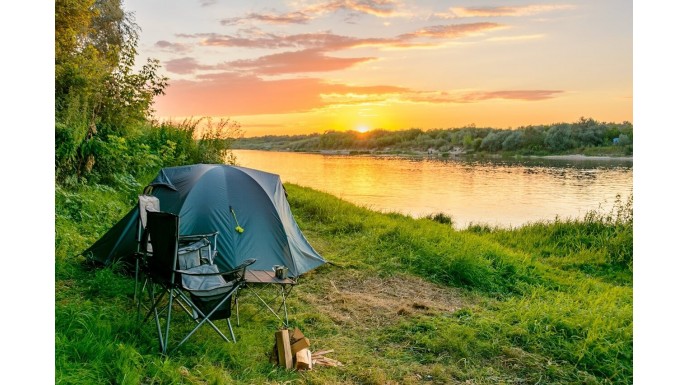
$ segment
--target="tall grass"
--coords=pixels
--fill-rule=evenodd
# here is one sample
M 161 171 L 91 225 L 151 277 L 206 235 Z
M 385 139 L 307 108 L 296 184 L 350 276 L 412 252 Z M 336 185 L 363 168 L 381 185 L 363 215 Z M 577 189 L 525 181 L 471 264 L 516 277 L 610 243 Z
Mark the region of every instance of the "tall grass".
M 618 199 L 611 212 L 591 211 L 583 219 L 536 223 L 517 229 L 474 227 L 457 232 L 428 219 L 416 220 L 396 214 L 389 215 L 373 213 L 310 190 L 288 186 L 295 211 L 316 232 L 327 237 L 326 243 L 341 245 L 342 254 L 332 255 L 336 262 L 375 270 L 380 274 L 403 271 L 443 284 L 466 288 L 494 301 L 479 312 L 458 322 L 434 319 L 411 322 L 403 332 L 408 344 L 420 344 L 432 354 L 446 354 L 457 359 L 476 357 L 494 359 L 515 346 L 527 352 L 547 356 L 613 383 L 632 383 L 632 196 L 625 204 Z M 560 256 L 567 260 L 563 263 L 550 263 Z

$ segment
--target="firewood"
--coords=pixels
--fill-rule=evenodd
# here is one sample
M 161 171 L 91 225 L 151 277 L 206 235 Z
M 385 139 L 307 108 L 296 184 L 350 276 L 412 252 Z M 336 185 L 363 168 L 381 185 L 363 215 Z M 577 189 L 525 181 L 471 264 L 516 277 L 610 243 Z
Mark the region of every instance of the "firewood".
M 291 348 L 289 342 L 289 334 L 288 330 L 284 329 L 278 331 L 275 333 L 277 349 L 278 349 L 278 355 L 279 365 L 287 369 L 291 369 L 293 366 L 293 357 L 291 352 Z
M 314 356 L 322 356 L 326 354 L 334 352 L 334 350 L 320 350 L 322 351 L 318 351 L 312 354 Z
M 296 370 L 312 370 L 312 358 L 310 350 L 306 349 L 302 349 L 296 353 Z
M 331 367 L 342 366 L 344 365 L 340 362 L 336 360 L 329 358 L 325 357 L 322 357 L 318 358 L 312 359 L 313 363 L 313 365 L 319 365 Z
M 304 337 L 305 338 L 300 339 L 294 343 L 291 344 L 291 350 L 292 354 L 295 354 L 304 349 L 309 347 L 310 346 L 310 342 L 308 338 Z
M 294 328 L 294 330 L 292 331 L 290 331 L 289 335 L 290 343 L 293 344 L 298 341 L 304 338 L 305 336 L 300 330 L 299 328 Z

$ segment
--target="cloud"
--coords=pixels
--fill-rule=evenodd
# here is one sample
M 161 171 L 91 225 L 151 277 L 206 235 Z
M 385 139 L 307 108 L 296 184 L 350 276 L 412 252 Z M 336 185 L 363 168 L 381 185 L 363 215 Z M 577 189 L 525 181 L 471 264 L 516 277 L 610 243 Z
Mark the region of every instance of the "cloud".
M 200 3 L 202 7 L 210 6 L 216 4 L 217 2 L 217 0 L 200 0 Z
M 349 58 L 343 58 L 327 56 L 321 50 L 313 49 L 299 51 L 279 53 L 265 56 L 252 60 L 240 60 L 229 63 L 233 68 L 243 68 L 253 70 L 253 73 L 265 75 L 271 75 L 292 73 L 315 72 L 325 72 L 345 69 L 353 66 L 359 63 L 375 60 L 377 59 L 371 57 Z
M 516 41 L 535 40 L 544 38 L 545 35 L 541 34 L 535 34 L 531 35 L 523 35 L 509 36 L 495 37 L 486 39 L 486 41 L 493 41 L 497 42 L 508 41 Z
M 267 14 L 251 13 L 243 17 L 239 17 L 224 19 L 219 22 L 223 25 L 232 25 L 241 24 L 250 21 L 257 21 L 269 24 L 305 24 L 312 19 L 312 17 L 302 12 L 298 11 L 282 14 Z
M 552 11 L 574 9 L 576 6 L 565 4 L 544 4 L 540 5 L 509 6 L 493 7 L 451 7 L 447 13 L 442 13 L 434 15 L 443 18 L 457 18 L 480 17 L 500 17 L 505 16 L 516 17 L 533 15 Z
M 264 33 L 254 30 L 244 30 L 237 34 L 233 35 L 228 35 L 211 33 L 185 34 L 178 35 L 178 37 L 187 38 L 195 38 L 200 40 L 200 45 L 205 46 L 235 47 L 248 48 L 274 49 L 285 48 L 330 48 L 327 50 L 332 50 L 349 48 L 366 41 L 378 40 L 380 39 L 362 39 L 332 34 L 327 32 L 286 35 L 281 35 L 269 33 Z
M 221 25 L 232 25 L 243 24 L 251 22 L 260 22 L 268 24 L 305 24 L 317 17 L 333 13 L 340 11 L 349 13 L 349 17 L 352 15 L 370 15 L 383 18 L 404 16 L 409 14 L 400 12 L 400 2 L 395 0 L 336 0 L 303 7 L 301 10 L 283 13 L 250 13 L 242 17 L 234 17 L 221 20 Z
M 480 23 L 459 24 L 445 25 L 437 25 L 424 28 L 411 33 L 400 35 L 401 40 L 407 40 L 424 37 L 450 39 L 478 34 L 487 31 L 505 28 L 506 26 L 495 23 L 484 22 Z
M 173 80 L 167 88 L 165 97 L 157 97 L 155 106 L 158 117 L 173 116 L 231 116 L 306 112 L 334 106 L 376 103 L 411 103 L 444 104 L 473 103 L 496 99 L 517 100 L 535 102 L 554 98 L 565 92 L 560 90 L 508 90 L 486 91 L 423 91 L 389 85 L 358 86 L 340 83 L 332 83 L 316 78 L 303 78 L 266 80 L 254 75 L 242 74 L 235 72 L 223 72 L 200 75 L 195 80 Z M 186 57 L 186 61 L 179 61 L 176 65 L 192 67 L 199 65 L 192 59 Z
M 165 51 L 180 53 L 185 52 L 191 51 L 193 49 L 189 45 L 178 43 L 174 43 L 164 40 L 160 40 L 154 44 L 155 47 Z
M 165 96 L 157 99 L 155 107 L 159 116 L 228 116 L 304 112 L 330 105 L 321 95 L 334 94 L 369 95 L 395 94 L 409 92 L 406 88 L 385 85 L 369 86 L 356 86 L 328 83 L 319 79 L 309 78 L 266 80 L 256 77 L 227 72 L 227 73 L 200 75 L 197 80 L 179 80 L 170 82 Z
M 560 90 L 500 90 L 502 91 L 480 92 L 474 92 L 464 95 L 461 99 L 466 102 L 487 100 L 494 99 L 508 99 L 513 100 L 536 101 L 555 98 L 553 97 L 564 92 Z
M 357 12 L 359 13 L 373 15 L 379 17 L 390 17 L 398 15 L 397 11 L 399 4 L 397 1 L 389 0 L 340 0 L 313 6 L 306 9 L 310 12 L 319 13 L 329 13 L 339 11 Z
M 328 32 L 324 32 L 283 35 L 265 32 L 255 28 L 242 29 L 232 35 L 211 33 L 181 34 L 176 36 L 180 38 L 198 39 L 201 46 L 254 48 L 252 49 L 298 49 L 294 51 L 281 52 L 252 59 L 245 59 L 211 65 L 201 65 L 189 57 L 169 61 L 165 63 L 168 71 L 179 74 L 187 74 L 203 70 L 250 71 L 258 75 L 274 75 L 342 70 L 363 63 L 376 60 L 376 57 L 334 57 L 326 53 L 361 47 L 378 47 L 382 49 L 406 49 L 433 48 L 442 46 L 453 40 L 468 36 L 476 35 L 507 27 L 501 24 L 482 22 L 431 26 L 409 33 L 387 38 L 361 38 L 339 35 Z
M 422 43 L 414 41 L 422 38 L 445 39 L 454 39 L 499 29 L 506 28 L 503 24 L 482 22 L 478 23 L 472 23 L 430 26 L 414 32 L 387 38 L 359 38 L 333 34 L 329 32 L 324 32 L 284 35 L 265 33 L 256 29 L 243 30 L 233 35 L 211 33 L 181 34 L 176 36 L 182 38 L 194 38 L 200 40 L 199 44 L 203 46 L 214 46 L 271 49 L 290 48 L 318 49 L 324 51 L 334 51 L 357 47 L 370 46 L 406 48 L 421 46 L 427 47 L 429 43 Z
M 177 59 L 170 60 L 165 62 L 165 69 L 171 73 L 182 74 L 190 74 L 195 72 L 199 70 L 212 70 L 217 68 L 216 66 L 202 65 L 197 62 L 196 59 L 189 57 L 185 57 Z

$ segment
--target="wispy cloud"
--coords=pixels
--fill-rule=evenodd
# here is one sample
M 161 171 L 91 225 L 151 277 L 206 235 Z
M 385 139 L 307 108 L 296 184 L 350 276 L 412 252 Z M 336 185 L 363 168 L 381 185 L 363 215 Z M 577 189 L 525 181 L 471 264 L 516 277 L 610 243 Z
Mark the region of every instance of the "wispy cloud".
M 533 35 L 522 35 L 508 36 L 494 37 L 486 39 L 486 41 L 496 42 L 500 42 L 504 41 L 508 42 L 513 41 L 519 41 L 534 40 L 541 39 L 545 37 L 545 35 L 539 34 L 535 34 Z
M 347 18 L 358 15 L 370 15 L 383 18 L 406 16 L 409 14 L 401 11 L 402 3 L 396 0 L 334 0 L 336 1 L 323 2 L 305 6 L 301 10 L 281 13 L 270 12 L 260 13 L 253 12 L 241 17 L 234 17 L 221 20 L 221 24 L 226 25 L 232 25 L 243 24 L 251 22 L 259 22 L 269 24 L 305 24 L 318 17 L 338 12 L 343 12 L 347 14 Z
M 217 0 L 200 0 L 200 3 L 202 7 L 205 7 L 213 5 L 217 3 Z
M 357 12 L 372 15 L 379 17 L 390 17 L 398 15 L 398 11 L 400 2 L 393 0 L 338 0 L 313 6 L 307 9 L 312 12 L 317 13 L 329 13 L 339 11 Z
M 439 25 L 427 27 L 416 31 L 412 33 L 405 34 L 400 36 L 401 40 L 407 40 L 424 37 L 450 39 L 481 33 L 487 31 L 505 28 L 506 26 L 500 24 L 484 22 L 482 23 L 459 24 L 447 25 Z
M 281 14 L 264 13 L 266 14 L 255 13 L 251 13 L 243 17 L 238 17 L 223 19 L 219 22 L 223 25 L 235 25 L 244 23 L 250 21 L 256 21 L 268 24 L 305 24 L 312 19 L 312 17 L 303 12 L 299 11 Z
M 185 57 L 177 59 L 170 60 L 165 62 L 165 69 L 171 73 L 182 74 L 191 74 L 196 72 L 200 70 L 210 70 L 217 69 L 217 66 L 205 65 L 200 64 L 196 59 L 189 57 Z
M 217 34 L 213 33 L 185 34 L 178 35 L 178 37 L 199 39 L 202 46 L 215 46 L 270 49 L 289 48 L 318 48 L 331 50 L 335 50 L 353 47 L 366 42 L 373 42 L 383 40 L 381 39 L 362 39 L 333 34 L 328 32 L 285 35 L 273 34 L 255 30 L 245 30 L 233 35 Z
M 190 116 L 208 115 L 213 116 L 275 114 L 310 111 L 331 104 L 320 96 L 328 94 L 356 95 L 375 95 L 404 93 L 410 91 L 406 88 L 385 85 L 367 86 L 352 86 L 344 84 L 328 83 L 320 79 L 308 78 L 265 80 L 255 76 L 250 76 L 227 72 L 227 73 L 200 75 L 197 80 L 179 80 L 171 82 L 164 98 L 159 98 L 155 105 L 159 115 Z
M 176 35 L 181 38 L 188 38 L 199 39 L 199 44 L 203 46 L 216 46 L 269 49 L 290 48 L 319 49 L 325 51 L 334 51 L 363 46 L 396 47 L 413 47 L 417 45 L 427 46 L 427 44 L 416 41 L 423 38 L 444 39 L 454 39 L 483 33 L 508 27 L 502 24 L 482 22 L 480 23 L 472 23 L 430 26 L 413 32 L 387 38 L 360 38 L 340 35 L 324 32 L 284 35 L 268 33 L 255 29 L 248 29 L 240 31 L 233 35 L 212 33 L 184 34 Z
M 314 78 L 277 79 L 267 80 L 252 74 L 243 74 L 236 72 L 221 72 L 201 75 L 193 80 L 180 80 L 172 81 L 166 91 L 165 97 L 157 99 L 156 108 L 159 116 L 171 115 L 178 116 L 229 116 L 304 112 L 344 105 L 359 105 L 399 103 L 448 104 L 473 103 L 496 99 L 520 100 L 527 102 L 534 102 L 555 98 L 565 91 L 541 89 L 537 90 L 455 91 L 425 91 L 390 85 L 357 86 L 340 83 L 333 83 Z M 200 66 L 192 58 L 174 63 L 182 68 Z
M 264 75 L 272 75 L 292 73 L 317 72 L 325 72 L 345 69 L 360 63 L 371 61 L 377 59 L 372 57 L 346 58 L 333 57 L 325 55 L 323 51 L 316 49 L 308 49 L 299 51 L 279 53 L 265 56 L 252 60 L 242 60 L 234 61 L 230 63 L 232 67 L 250 69 L 254 73 Z
M 153 45 L 157 48 L 165 51 L 179 53 L 188 52 L 192 50 L 192 47 L 186 44 L 178 43 L 173 43 L 165 40 L 161 40 L 157 42 Z
M 471 103 L 496 99 L 502 99 L 528 101 L 537 101 L 555 98 L 555 97 L 564 92 L 560 90 L 509 90 L 487 91 L 426 91 L 410 90 L 408 89 L 403 92 L 398 92 L 383 94 L 371 94 L 367 93 L 359 94 L 354 94 L 350 93 L 346 94 L 336 93 L 324 94 L 320 96 L 330 104 L 335 105 L 360 104 L 360 103 L 381 102 L 419 103 L 428 104 L 456 104 Z
M 482 17 L 499 17 L 508 16 L 513 17 L 528 16 L 553 11 L 574 9 L 575 5 L 563 4 L 543 4 L 539 5 L 510 6 L 492 7 L 451 7 L 448 12 L 435 14 L 435 16 L 443 18 L 459 18 Z
M 323 32 L 296 34 L 284 34 L 268 33 L 256 28 L 241 29 L 234 34 L 203 33 L 195 34 L 179 34 L 177 38 L 196 39 L 201 47 L 232 47 L 277 50 L 292 49 L 286 52 L 280 52 L 253 59 L 238 60 L 212 65 L 201 65 L 191 58 L 187 57 L 166 62 L 166 69 L 173 73 L 186 74 L 204 70 L 250 71 L 258 75 L 275 75 L 295 73 L 324 72 L 346 69 L 355 65 L 376 60 L 376 57 L 337 57 L 327 54 L 359 47 L 376 47 L 382 49 L 410 49 L 439 47 L 464 37 L 478 35 L 507 27 L 501 24 L 482 22 L 431 26 L 413 32 L 386 38 L 363 38 L 339 35 L 328 32 Z M 171 46 L 171 43 L 164 42 L 164 46 Z
M 466 94 L 462 97 L 462 101 L 478 101 L 494 99 L 508 99 L 513 100 L 536 101 L 554 98 L 554 97 L 564 92 L 561 90 L 499 90 L 501 91 L 479 92 L 474 92 Z

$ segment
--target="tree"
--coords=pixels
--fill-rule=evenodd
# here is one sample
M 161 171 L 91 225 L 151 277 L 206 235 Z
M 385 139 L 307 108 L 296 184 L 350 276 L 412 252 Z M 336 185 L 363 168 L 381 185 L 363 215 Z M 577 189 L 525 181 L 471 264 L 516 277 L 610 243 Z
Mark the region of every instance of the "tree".
M 112 152 L 98 153 L 99 146 L 93 144 L 99 141 L 105 143 L 114 138 L 123 137 L 138 123 L 143 123 L 151 116 L 153 99 L 157 95 L 163 94 L 168 79 L 158 75 L 159 62 L 149 59 L 140 71 L 133 70 L 140 29 L 134 21 L 132 13 L 123 10 L 121 0 L 55 0 L 55 115 L 56 175 L 58 180 L 72 174 L 81 175 L 89 173 L 97 163 L 99 157 L 107 157 Z

